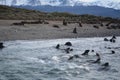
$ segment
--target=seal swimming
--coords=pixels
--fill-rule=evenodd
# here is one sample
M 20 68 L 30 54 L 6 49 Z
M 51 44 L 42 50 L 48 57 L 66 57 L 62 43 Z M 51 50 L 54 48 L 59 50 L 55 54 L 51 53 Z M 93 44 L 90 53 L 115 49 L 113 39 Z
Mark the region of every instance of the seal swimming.
M 97 53 L 96 52 L 97 60 L 92 63 L 100 63 L 101 59 L 99 54 Z
M 2 42 L 0 42 L 0 49 L 4 48 L 4 46 Z
M 88 54 L 90 50 L 85 50 L 83 54 L 82 52 L 82 55 L 88 55 Z

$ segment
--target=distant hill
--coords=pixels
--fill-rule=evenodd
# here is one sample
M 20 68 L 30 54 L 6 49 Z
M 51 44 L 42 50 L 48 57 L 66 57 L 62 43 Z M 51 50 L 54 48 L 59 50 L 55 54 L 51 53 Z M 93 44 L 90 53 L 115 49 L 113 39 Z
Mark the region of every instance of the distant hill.
M 40 12 L 43 10 L 39 11 L 35 10 L 30 10 L 26 9 L 18 8 L 13 7 L 5 6 L 0 5 L 0 19 L 4 19 L 8 20 L 8 19 L 12 20 L 16 19 L 14 20 L 36 20 L 40 19 L 45 20 L 62 20 L 66 19 L 64 20 L 76 21 L 89 22 L 104 21 L 116 21 L 119 20 L 114 18 L 108 17 L 97 16 L 85 14 L 83 15 L 78 15 L 65 12 L 54 12 L 50 13 L 46 12 Z M 48 7 L 48 9 L 45 7 L 48 11 L 49 9 Z
M 88 14 L 92 15 L 101 16 L 107 17 L 120 18 L 120 10 L 114 10 L 116 9 L 102 7 L 96 6 L 52 6 L 47 5 L 43 6 L 17 6 L 17 7 L 29 9 L 37 10 L 47 12 L 66 12 L 76 14 L 80 14 L 80 15 L 84 14 Z
M 38 16 L 44 16 L 46 13 L 34 10 L 30 10 L 19 8 L 11 7 L 0 5 L 0 19 L 35 19 L 40 17 Z

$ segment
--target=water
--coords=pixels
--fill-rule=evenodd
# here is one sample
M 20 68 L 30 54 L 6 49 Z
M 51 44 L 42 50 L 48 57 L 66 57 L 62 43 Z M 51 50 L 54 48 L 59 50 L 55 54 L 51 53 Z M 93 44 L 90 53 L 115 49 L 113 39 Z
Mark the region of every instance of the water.
M 116 43 L 104 42 L 103 39 L 105 38 L 86 38 L 66 39 L 61 39 L 45 40 L 25 41 L 21 40 L 23 41 L 17 40 L 19 41 L 8 41 L 4 42 L 4 44 L 6 47 L 4 49 L 0 50 L 0 80 L 120 80 L 120 37 L 118 37 L 116 41 Z M 67 41 L 71 41 L 73 45 L 71 48 L 75 49 L 69 54 L 68 54 L 63 50 L 58 50 L 54 47 L 59 43 L 61 45 L 61 49 L 64 49 L 68 47 L 63 45 L 67 42 Z M 89 62 L 89 60 L 96 60 L 97 56 L 96 58 L 95 53 L 99 53 L 102 59 L 101 64 L 94 64 Z M 96 51 L 94 52 L 90 52 L 88 56 L 82 56 L 81 54 L 87 49 L 94 50 Z M 109 62 L 110 66 L 108 70 L 101 69 L 103 63 L 106 63 L 104 62 Z M 68 58 L 75 54 L 76 54 L 80 55 L 80 58 L 73 58 L 75 59 L 69 61 Z M 114 54 L 111 54 L 111 50 L 113 50 L 117 53 Z M 108 49 L 104 47 L 112 47 L 112 49 Z

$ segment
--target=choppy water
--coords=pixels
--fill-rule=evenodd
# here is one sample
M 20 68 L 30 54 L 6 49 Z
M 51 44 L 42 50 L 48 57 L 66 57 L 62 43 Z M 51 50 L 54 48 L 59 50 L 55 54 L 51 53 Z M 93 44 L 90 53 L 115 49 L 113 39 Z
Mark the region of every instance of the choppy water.
M 120 37 L 118 37 L 116 41 L 116 43 L 105 42 L 104 43 L 103 38 L 87 38 L 67 39 L 62 39 L 46 40 L 26 41 L 8 41 L 4 42 L 4 44 L 6 47 L 4 49 L 0 50 L 0 80 L 120 80 L 120 48 L 116 48 L 116 47 L 120 47 Z M 72 48 L 75 50 L 69 54 L 65 54 L 67 53 L 63 50 L 59 50 L 55 49 L 55 47 L 58 43 L 61 44 L 61 48 L 63 49 L 67 47 L 63 44 L 68 41 L 71 41 L 73 45 Z M 101 64 L 93 64 L 94 63 L 87 62 L 90 60 L 96 60 L 95 52 L 96 54 L 96 52 L 99 53 L 102 59 Z M 109 69 L 105 70 L 101 70 L 101 65 L 102 64 L 104 63 L 109 61 L 110 65 Z M 94 50 L 96 51 L 94 52 L 90 52 L 89 56 L 84 56 L 80 55 L 87 49 Z M 80 56 L 80 58 L 71 60 L 69 62 L 68 57 L 75 54 L 79 54 Z M 111 50 L 115 50 L 116 53 L 115 54 L 111 54 Z M 107 49 L 104 47 L 112 47 L 112 49 Z

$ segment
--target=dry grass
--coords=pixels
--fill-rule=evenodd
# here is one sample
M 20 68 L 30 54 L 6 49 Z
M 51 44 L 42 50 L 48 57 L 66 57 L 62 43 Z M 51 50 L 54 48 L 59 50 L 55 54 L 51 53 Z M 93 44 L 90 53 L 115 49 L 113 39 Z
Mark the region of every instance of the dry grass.
M 95 24 L 98 23 L 105 22 L 105 21 L 109 23 L 110 22 L 115 22 L 120 23 L 120 20 L 111 18 L 109 17 L 105 17 L 90 15 L 87 14 L 83 15 L 78 15 L 67 13 L 61 13 L 55 12 L 51 13 L 47 13 L 33 10 L 29 10 L 25 9 L 17 8 L 5 6 L 0 5 L 0 19 L 9 20 L 40 20 L 38 19 L 46 20 L 59 21 L 63 21 L 63 25 L 67 25 L 67 22 L 77 22 L 81 21 L 81 23 Z

